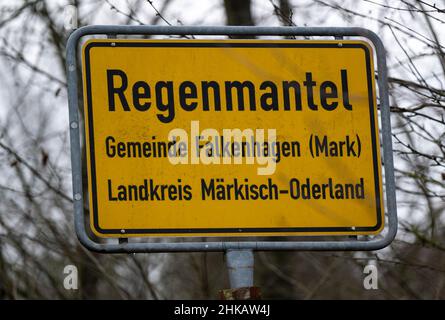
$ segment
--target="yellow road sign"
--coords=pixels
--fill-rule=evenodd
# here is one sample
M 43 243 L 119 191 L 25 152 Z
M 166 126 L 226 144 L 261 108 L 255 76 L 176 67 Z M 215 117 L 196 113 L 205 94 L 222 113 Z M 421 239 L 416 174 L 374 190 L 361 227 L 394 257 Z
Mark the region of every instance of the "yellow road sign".
M 91 229 L 100 237 L 154 236 L 331 235 L 377 234 L 383 227 L 383 200 L 372 48 L 364 41 L 216 40 L 94 40 L 85 42 L 83 49 L 84 99 Z

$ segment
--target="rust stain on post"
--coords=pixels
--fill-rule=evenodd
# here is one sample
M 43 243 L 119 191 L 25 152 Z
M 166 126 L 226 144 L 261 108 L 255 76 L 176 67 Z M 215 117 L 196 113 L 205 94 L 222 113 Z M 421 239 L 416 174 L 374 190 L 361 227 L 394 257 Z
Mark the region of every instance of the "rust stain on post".
M 231 289 L 224 289 L 219 291 L 219 299 L 222 300 L 260 300 L 261 298 L 261 291 L 259 287 L 241 287 L 243 288 Z

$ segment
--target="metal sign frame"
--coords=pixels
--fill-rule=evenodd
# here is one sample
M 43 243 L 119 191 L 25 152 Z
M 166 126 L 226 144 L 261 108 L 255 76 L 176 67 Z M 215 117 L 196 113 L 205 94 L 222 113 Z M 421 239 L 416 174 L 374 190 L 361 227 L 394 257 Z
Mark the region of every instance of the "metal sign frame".
M 79 241 L 90 250 L 102 253 L 191 252 L 204 251 L 229 251 L 238 250 L 273 251 L 277 250 L 286 251 L 296 250 L 301 251 L 348 251 L 377 250 L 388 246 L 396 236 L 397 230 L 397 213 L 395 187 L 392 142 L 387 77 L 386 55 L 383 44 L 378 36 L 372 31 L 362 28 L 295 27 L 214 26 L 106 26 L 99 25 L 82 27 L 76 30 L 70 35 L 67 43 L 66 56 L 68 88 L 69 116 L 74 212 L 75 229 Z M 208 36 L 223 35 L 264 36 L 330 36 L 340 39 L 345 36 L 362 37 L 371 41 L 375 48 L 377 59 L 378 84 L 380 103 L 380 115 L 385 176 L 386 202 L 388 223 L 387 232 L 383 237 L 379 236 L 369 240 L 309 241 L 225 241 L 203 242 L 131 242 L 121 239 L 112 239 L 120 243 L 99 243 L 92 240 L 88 235 L 85 224 L 84 204 L 82 178 L 82 163 L 81 154 L 79 113 L 78 108 L 80 94 L 78 84 L 78 45 L 81 38 L 89 35 L 102 35 L 113 37 L 120 35 L 204 35 Z

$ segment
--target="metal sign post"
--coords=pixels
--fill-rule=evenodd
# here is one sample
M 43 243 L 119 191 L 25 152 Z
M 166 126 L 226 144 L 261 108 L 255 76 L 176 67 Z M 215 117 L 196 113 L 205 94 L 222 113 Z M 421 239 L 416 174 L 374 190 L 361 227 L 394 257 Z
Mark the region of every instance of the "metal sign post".
M 223 299 L 228 300 L 234 299 L 239 300 L 252 299 L 256 299 L 260 298 L 259 288 L 254 287 L 254 254 L 252 250 L 227 250 L 225 256 L 228 270 L 229 280 L 231 290 L 223 290 L 220 295 Z
M 385 51 L 382 42 L 376 34 L 364 28 L 331 28 L 267 27 L 235 26 L 225 27 L 122 26 L 87 26 L 76 30 L 70 35 L 67 45 L 67 61 L 70 137 L 75 221 L 76 232 L 80 242 L 90 250 L 103 253 L 168 252 L 216 251 L 226 252 L 231 287 L 253 286 L 253 251 L 297 250 L 302 251 L 331 251 L 376 250 L 383 248 L 390 244 L 395 237 L 397 230 L 397 214 L 394 175 L 392 143 Z M 103 233 L 97 228 L 98 233 L 103 236 L 107 231 L 119 239 L 110 239 L 102 243 L 93 241 L 87 234 L 84 210 L 84 193 L 82 187 L 81 137 L 78 108 L 79 104 L 78 71 L 79 63 L 78 46 L 83 37 L 103 35 L 104 40 L 92 41 L 91 45 L 87 44 L 84 48 L 100 47 L 104 50 L 115 48 L 122 50 L 126 47 L 136 47 L 141 45 L 130 41 L 105 39 L 122 35 L 193 35 L 213 36 L 217 35 L 274 36 L 315 36 L 332 37 L 336 47 L 345 48 L 352 45 L 350 40 L 341 40 L 345 37 L 353 37 L 364 38 L 371 42 L 375 50 L 377 61 L 379 104 L 384 170 L 385 192 L 386 198 L 384 202 L 378 191 L 381 186 L 376 182 L 377 207 L 384 203 L 381 217 L 377 212 L 377 220 L 381 220 L 373 230 L 378 231 L 383 222 L 387 220 L 385 231 L 380 234 L 364 239 L 339 238 L 339 240 L 310 240 L 300 239 L 300 241 L 224 241 L 202 242 L 191 241 L 179 242 L 134 242 L 128 236 L 126 229 L 108 229 Z M 133 228 L 129 236 L 143 237 L 149 234 L 155 234 L 157 230 Z M 342 235 L 361 235 L 355 227 L 349 227 L 349 233 L 339 230 Z M 86 84 L 88 92 L 102 90 L 101 86 L 91 87 L 87 77 Z M 368 80 L 368 88 L 375 71 L 370 69 L 372 64 L 367 62 L 371 80 Z M 85 108 L 89 108 L 94 98 L 88 95 Z M 379 158 L 373 164 L 374 171 L 380 171 Z M 374 143 L 374 159 L 381 146 Z M 173 232 L 180 235 L 187 234 L 184 228 Z M 111 77 L 116 75 L 124 81 L 122 74 L 115 70 Z M 371 115 L 375 112 L 376 105 L 371 101 Z M 233 235 L 235 229 L 228 228 L 227 235 Z M 86 51 L 84 58 L 95 59 Z M 346 75 L 341 73 L 343 84 L 347 81 Z M 164 236 L 169 234 L 161 230 L 156 234 Z M 99 70 L 98 74 L 101 78 L 105 72 Z M 87 129 L 91 131 L 94 125 L 90 123 Z M 177 45 L 171 40 L 169 47 Z M 298 42 L 286 45 L 293 46 L 298 45 Z M 108 51 L 100 51 L 99 57 Z M 378 136 L 378 127 L 373 136 Z M 132 91 L 138 94 L 138 87 Z M 299 229 L 286 230 L 294 232 Z M 145 107 L 139 104 L 140 110 Z M 333 106 L 327 104 L 326 109 Z M 152 47 L 159 46 L 152 43 Z M 98 210 L 93 210 L 95 215 Z M 134 72 L 138 72 L 136 67 Z M 343 101 L 347 107 L 347 102 Z

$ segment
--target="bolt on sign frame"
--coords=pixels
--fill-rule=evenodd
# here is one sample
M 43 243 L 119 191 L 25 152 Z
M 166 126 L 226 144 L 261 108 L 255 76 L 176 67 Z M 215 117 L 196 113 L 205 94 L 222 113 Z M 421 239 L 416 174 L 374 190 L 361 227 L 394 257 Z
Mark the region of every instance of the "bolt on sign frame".
M 210 26 L 106 26 L 97 25 L 83 27 L 76 30 L 71 34 L 67 43 L 66 60 L 67 65 L 70 137 L 75 225 L 76 234 L 80 242 L 90 250 L 103 253 L 168 252 L 223 251 L 243 250 L 252 251 L 273 251 L 277 250 L 288 251 L 292 250 L 305 251 L 346 251 L 377 250 L 385 247 L 391 243 L 397 232 L 397 214 L 390 115 L 387 79 L 387 71 L 385 49 L 379 37 L 372 31 L 362 28 L 296 27 Z M 189 242 L 130 242 L 125 238 L 120 238 L 118 243 L 110 243 L 113 239 L 109 240 L 105 243 L 99 243 L 92 240 L 88 235 L 85 223 L 83 190 L 82 185 L 82 168 L 79 118 L 78 57 L 78 45 L 83 36 L 101 35 L 114 38 L 119 35 L 187 35 L 224 36 L 242 35 L 247 36 L 316 36 L 333 37 L 338 40 L 345 36 L 366 38 L 374 45 L 377 59 L 378 85 L 380 104 L 380 115 L 385 179 L 387 226 L 385 234 L 377 236 L 369 240 L 365 239 L 300 241 L 224 241 L 202 242 L 193 241 Z

